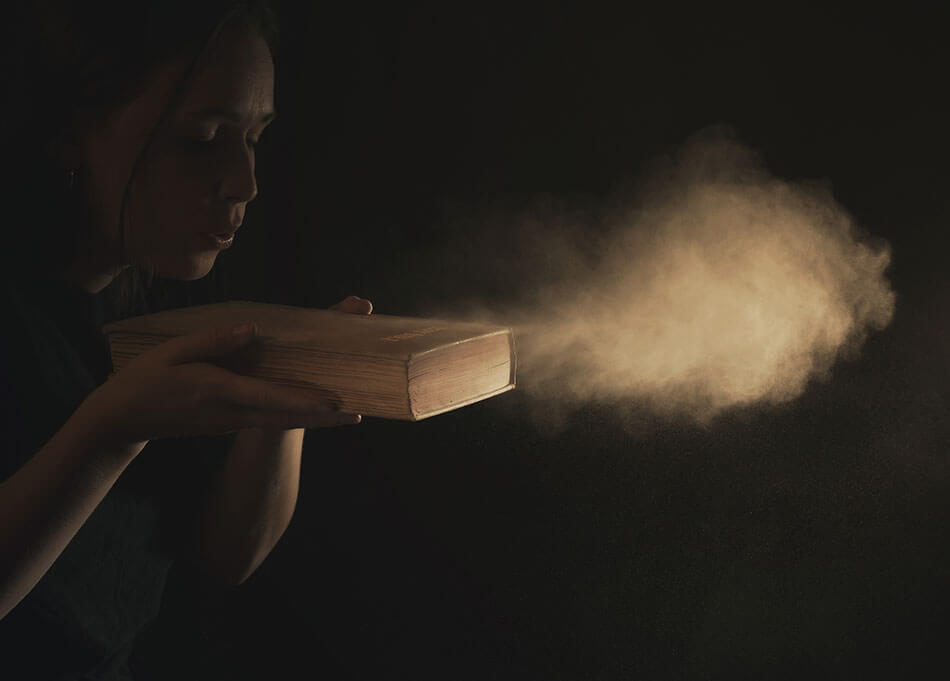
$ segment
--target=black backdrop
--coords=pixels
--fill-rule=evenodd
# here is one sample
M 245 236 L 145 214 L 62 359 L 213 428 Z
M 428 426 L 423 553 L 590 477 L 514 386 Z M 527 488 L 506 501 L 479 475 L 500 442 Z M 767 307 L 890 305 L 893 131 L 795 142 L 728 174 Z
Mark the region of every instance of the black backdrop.
M 661 427 L 650 433 L 628 434 L 605 409 L 583 408 L 556 435 L 541 431 L 524 417 L 524 397 L 516 392 L 416 424 L 367 419 L 357 427 L 308 432 L 298 511 L 285 537 L 255 576 L 234 592 L 173 590 L 166 614 L 144 648 L 154 670 L 191 666 L 201 678 L 562 678 L 566 679 L 911 676 L 939 665 L 948 629 L 947 376 L 946 178 L 946 50 L 939 20 L 923 13 L 867 14 L 799 3 L 751 12 L 716 6 L 630 6 L 623 11 L 590 5 L 350 6 L 275 2 L 282 24 L 276 99 L 279 113 L 259 155 L 260 194 L 234 247 L 218 259 L 234 297 L 324 307 L 351 293 L 372 299 L 378 312 L 405 314 L 463 299 L 508 300 L 519 274 L 486 281 L 478 269 L 492 248 L 444 216 L 527 204 L 539 196 L 597 198 L 642 170 L 643 164 L 706 125 L 728 124 L 783 178 L 824 178 L 867 231 L 891 241 L 899 311 L 891 328 L 871 338 L 861 355 L 783 410 L 730 417 L 708 430 Z M 449 267 L 433 253 L 471 251 Z

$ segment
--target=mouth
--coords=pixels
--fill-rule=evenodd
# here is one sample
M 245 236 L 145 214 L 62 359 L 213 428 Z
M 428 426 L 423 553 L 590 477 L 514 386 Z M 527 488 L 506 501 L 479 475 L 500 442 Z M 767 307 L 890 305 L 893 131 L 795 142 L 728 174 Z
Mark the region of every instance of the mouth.
M 218 248 L 229 248 L 233 242 L 235 231 L 214 233 L 208 232 L 203 232 L 201 235 L 208 246 Z

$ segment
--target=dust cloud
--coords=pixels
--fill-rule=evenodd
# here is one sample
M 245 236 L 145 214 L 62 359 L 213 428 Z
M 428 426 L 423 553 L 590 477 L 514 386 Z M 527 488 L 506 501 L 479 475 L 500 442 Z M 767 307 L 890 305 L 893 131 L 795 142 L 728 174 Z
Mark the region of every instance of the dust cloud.
M 513 326 L 519 353 L 519 388 L 540 418 L 560 418 L 566 410 L 597 402 L 703 423 L 732 408 L 787 403 L 804 393 L 810 380 L 824 377 L 838 358 L 856 355 L 869 332 L 887 327 L 895 311 L 895 295 L 885 275 L 891 258 L 888 245 L 863 233 L 826 184 L 787 181 L 771 175 L 756 152 L 737 141 L 729 130 L 718 128 L 700 132 L 670 154 L 655 161 L 634 187 L 619 191 L 596 210 L 569 211 L 547 210 L 504 220 L 505 243 L 514 248 L 514 258 L 502 261 L 518 284 L 519 300 L 502 306 L 484 301 L 469 304 L 465 316 Z

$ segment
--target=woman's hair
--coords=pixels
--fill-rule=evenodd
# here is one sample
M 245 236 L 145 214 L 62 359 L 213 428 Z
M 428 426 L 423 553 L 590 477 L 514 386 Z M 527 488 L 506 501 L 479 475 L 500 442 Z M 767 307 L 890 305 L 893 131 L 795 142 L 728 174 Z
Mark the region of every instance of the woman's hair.
M 125 188 L 119 218 L 122 262 L 130 263 L 125 252 L 129 217 L 127 206 L 134 175 L 159 126 L 174 109 L 199 56 L 225 26 L 254 30 L 274 49 L 277 33 L 276 18 L 265 0 L 24 0 L 17 21 L 7 22 L 17 32 L 5 40 L 7 70 L 3 90 L 9 98 L 2 113 L 2 189 L 7 219 L 0 222 L 0 246 L 4 268 L 15 277 L 54 277 L 65 270 L 92 226 L 87 206 L 81 194 L 83 168 L 72 181 L 56 156 L 61 144 L 85 126 L 104 119 L 145 90 L 158 70 L 175 58 L 185 57 L 188 65 L 135 162 Z M 126 267 L 109 288 L 114 316 L 121 316 L 142 307 L 156 272 L 148 260 Z

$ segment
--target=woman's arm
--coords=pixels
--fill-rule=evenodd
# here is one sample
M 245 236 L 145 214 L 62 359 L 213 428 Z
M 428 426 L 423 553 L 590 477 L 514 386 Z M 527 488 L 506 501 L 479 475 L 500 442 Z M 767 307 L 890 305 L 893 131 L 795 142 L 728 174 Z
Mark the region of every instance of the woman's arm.
M 252 574 L 273 548 L 289 524 L 296 505 L 304 429 L 251 428 L 239 431 L 224 468 L 215 480 L 199 517 L 195 549 L 196 559 L 204 571 L 231 585 L 240 584 Z M 371 301 L 354 296 L 350 296 L 329 308 L 352 314 L 372 314 L 373 306 Z M 360 417 L 354 414 L 351 423 L 360 423 Z
M 198 563 L 202 570 L 230 585 L 237 585 L 246 580 L 267 556 L 288 526 L 296 505 L 304 429 L 249 428 L 239 431 L 224 465 L 214 480 L 199 515 L 194 551 Z
M 47 443 L 15 473 L 0 484 L 0 618 L 5 617 L 33 588 L 54 562 L 113 485 L 121 473 L 138 454 L 145 444 L 113 450 L 98 447 L 96 433 L 81 411 L 77 411 Z

